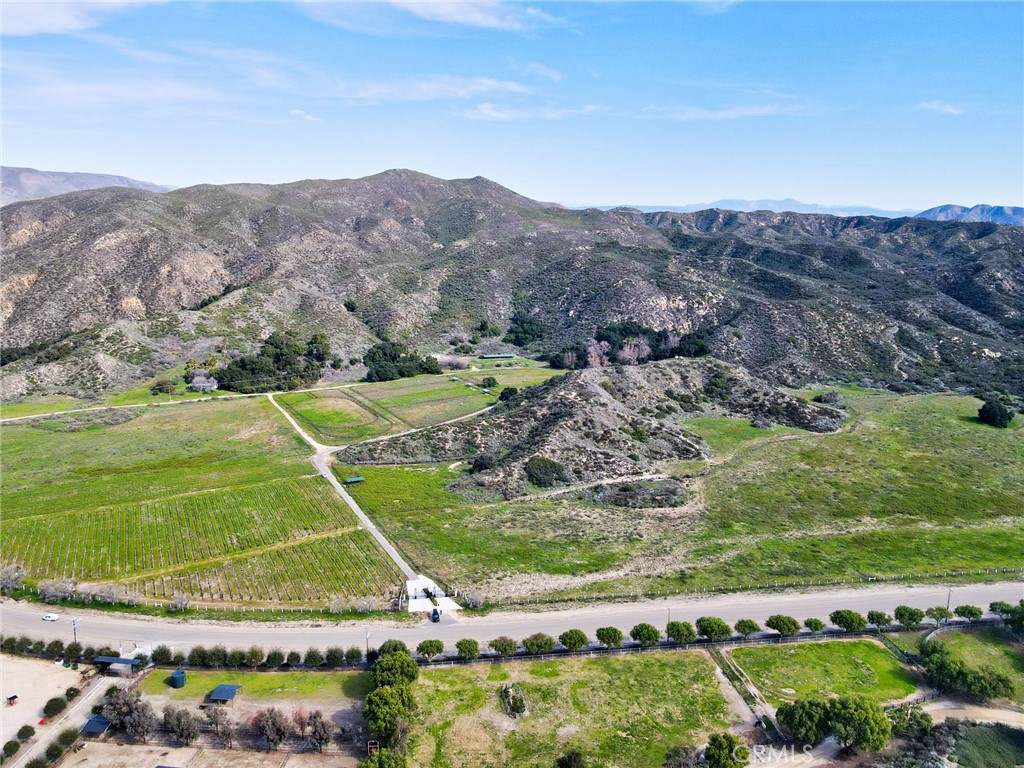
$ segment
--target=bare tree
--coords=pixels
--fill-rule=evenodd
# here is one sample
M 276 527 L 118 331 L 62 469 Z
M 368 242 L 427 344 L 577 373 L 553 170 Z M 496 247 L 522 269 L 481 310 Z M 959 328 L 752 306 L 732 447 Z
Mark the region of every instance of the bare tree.
M 321 711 L 315 709 L 309 717 L 310 739 L 317 751 L 322 752 L 323 747 L 331 741 L 332 731 L 330 724 L 325 720 Z
M 257 733 L 270 744 L 272 750 L 276 750 L 280 744 L 287 737 L 288 729 L 287 721 L 284 716 L 278 709 L 272 707 L 260 711 L 253 717 L 250 723 Z
M 292 712 L 291 718 L 297 729 L 300 737 L 304 737 L 308 725 L 310 720 L 310 715 L 305 709 L 300 708 Z
M 192 597 L 186 594 L 178 593 L 173 596 L 169 606 L 170 611 L 174 612 L 187 610 L 190 606 Z
M 185 709 L 172 705 L 164 709 L 163 718 L 164 727 L 176 737 L 183 745 L 188 746 L 197 738 L 200 732 L 201 720 L 199 716 Z
M 608 365 L 609 361 L 608 354 L 611 348 L 608 342 L 591 339 L 586 342 L 587 361 L 589 367 L 602 367 Z
M 20 589 L 24 586 L 23 581 L 25 574 L 25 570 L 19 565 L 15 564 L 11 564 L 0 570 L 0 592 L 4 593 L 8 593 L 14 590 Z
M 75 582 L 69 579 L 56 580 L 50 579 L 40 582 L 38 589 L 40 595 L 45 601 L 50 603 L 68 600 L 76 596 L 77 586 Z

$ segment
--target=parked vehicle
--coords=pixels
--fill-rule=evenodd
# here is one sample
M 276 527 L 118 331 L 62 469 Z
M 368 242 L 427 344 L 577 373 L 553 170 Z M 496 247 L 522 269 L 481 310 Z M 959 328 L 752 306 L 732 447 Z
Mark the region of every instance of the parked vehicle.
M 42 616 L 42 620 L 49 622 L 56 622 L 59 620 L 59 616 L 55 614 L 50 613 Z

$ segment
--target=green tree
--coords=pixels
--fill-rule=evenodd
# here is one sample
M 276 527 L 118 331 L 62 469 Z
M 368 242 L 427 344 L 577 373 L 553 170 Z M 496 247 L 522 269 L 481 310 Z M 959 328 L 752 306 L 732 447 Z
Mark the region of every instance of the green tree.
M 1009 427 L 1013 419 L 1013 413 L 1000 399 L 986 399 L 978 413 L 978 417 L 981 422 L 998 428 L 1005 428 Z
M 597 629 L 595 634 L 598 641 L 609 648 L 615 648 L 620 647 L 623 639 L 623 633 L 618 629 L 614 627 L 604 627 Z
M 954 610 L 955 615 L 961 618 L 965 618 L 972 622 L 983 617 L 983 612 L 980 607 L 971 605 L 959 605 Z
M 481 382 L 481 387 L 487 389 L 496 388 L 499 384 L 498 380 L 492 376 L 486 376 Z
M 555 644 L 554 638 L 547 634 L 538 632 L 531 635 L 522 641 L 522 645 L 527 652 L 534 655 L 553 652 Z
M 666 632 L 666 636 L 672 641 L 678 644 L 688 644 L 696 641 L 696 631 L 692 624 L 688 622 L 676 621 L 671 621 L 667 623 Z
M 535 455 L 528 460 L 524 466 L 525 473 L 529 481 L 539 487 L 551 487 L 557 483 L 566 481 L 564 467 L 558 462 L 546 457 Z
M 48 718 L 54 717 L 64 711 L 67 706 L 67 700 L 63 697 L 53 697 L 46 702 L 43 708 L 44 715 Z
M 155 647 L 151 658 L 155 665 L 166 665 L 170 663 L 172 658 L 172 653 L 169 647 L 163 643 Z
M 558 639 L 560 644 L 566 648 L 570 652 L 576 652 L 588 644 L 589 639 L 585 633 L 578 629 L 570 629 L 560 634 Z
M 925 612 L 919 609 L 908 606 L 900 605 L 894 611 L 894 617 L 899 624 L 905 627 L 912 628 L 918 626 L 922 622 L 925 617 Z
M 766 623 L 766 627 L 774 630 L 784 637 L 795 636 L 800 632 L 801 626 L 799 622 L 794 618 L 786 615 L 777 614 L 769 617 Z
M 394 639 L 389 639 L 382 644 L 378 650 L 379 656 L 384 656 L 389 654 L 398 653 L 409 655 L 409 648 L 403 641 Z
M 332 728 L 328 721 L 324 718 L 323 713 L 319 710 L 314 710 L 310 715 L 308 720 L 309 736 L 310 742 L 318 752 L 322 752 L 324 746 L 330 742 L 332 735 Z
M 707 638 L 713 641 L 719 641 L 729 639 L 732 635 L 732 631 L 728 624 L 720 618 L 716 617 L 700 617 L 696 623 L 696 630 L 699 635 Z
M 739 633 L 746 638 L 759 632 L 761 628 L 757 622 L 750 619 L 740 619 L 734 626 L 735 631 Z
M 863 631 L 867 625 L 867 619 L 861 614 L 851 610 L 843 609 L 830 612 L 829 619 L 833 625 L 839 627 L 848 632 Z
M 1012 613 L 1014 609 L 1013 605 L 1005 601 L 997 601 L 990 603 L 989 610 L 993 613 L 1001 617 L 1001 618 Z
M 262 647 L 255 645 L 251 645 L 246 652 L 245 665 L 253 669 L 258 668 L 264 661 L 266 656 Z
M 385 686 L 374 689 L 366 697 L 363 708 L 363 714 L 368 724 L 372 736 L 386 746 L 391 746 L 398 732 L 399 723 L 409 715 L 408 693 L 391 686 Z
M 363 658 L 363 650 L 357 646 L 350 646 L 345 652 L 345 661 L 347 664 L 354 665 L 360 663 Z
M 799 699 L 791 703 L 784 703 L 778 707 L 776 715 L 778 723 L 790 732 L 795 739 L 805 744 L 815 745 L 827 737 L 830 731 L 830 708 L 827 701 L 819 699 Z
M 198 715 L 175 705 L 171 705 L 165 708 L 163 715 L 164 728 L 170 732 L 184 747 L 189 745 L 199 736 L 201 725 L 201 720 Z
M 417 645 L 417 652 L 429 661 L 435 657 L 441 655 L 444 651 L 444 645 L 442 641 L 438 640 L 424 640 Z
M 478 640 L 467 638 L 459 640 L 456 644 L 456 651 L 460 659 L 470 660 L 478 658 L 480 654 Z
M 345 662 L 345 650 L 338 646 L 332 646 L 327 648 L 325 655 L 325 665 L 332 668 L 342 667 Z
M 489 642 L 489 647 L 501 657 L 506 657 L 515 654 L 518 647 L 517 642 L 511 638 L 506 636 L 501 636 Z
M 848 748 L 853 747 L 873 752 L 883 750 L 888 743 L 891 733 L 891 724 L 881 706 L 862 697 L 845 696 L 830 702 L 830 719 L 832 731 L 841 745 Z
M 15 740 L 10 740 L 3 744 L 3 754 L 6 759 L 10 758 L 19 751 L 21 744 Z
M 884 611 L 872 610 L 867 613 L 867 622 L 879 628 L 890 625 L 892 622 L 892 617 Z
M 813 633 L 817 633 L 823 631 L 826 625 L 820 619 L 811 617 L 804 620 L 804 626 Z
M 409 685 L 417 679 L 419 671 L 417 663 L 408 655 L 403 653 L 390 653 L 381 656 L 374 662 L 371 668 L 371 679 L 376 687 Z
M 934 606 L 925 610 L 925 615 L 940 624 L 952 618 L 953 614 L 950 610 L 943 606 Z
M 402 753 L 389 749 L 383 749 L 361 760 L 358 765 L 358 768 L 407 768 L 407 759 Z
M 749 764 L 750 752 L 735 735 L 728 732 L 714 733 L 710 736 L 705 753 L 705 763 L 708 768 L 743 768 Z
M 498 398 L 500 402 L 507 402 L 515 399 L 519 392 L 518 388 L 511 386 L 506 386 L 500 391 Z
M 18 729 L 16 736 L 17 739 L 22 742 L 26 742 L 35 735 L 35 730 L 33 726 L 29 725 L 23 725 Z
M 303 659 L 303 664 L 307 667 L 312 668 L 321 666 L 324 661 L 324 656 L 320 649 L 311 646 L 306 652 Z
M 275 668 L 281 666 L 285 660 L 285 656 L 282 650 L 277 648 L 273 648 L 268 653 L 266 659 L 266 665 L 270 668 Z
M 660 640 L 660 633 L 658 629 L 649 623 L 641 623 L 634 626 L 630 632 L 630 637 L 644 647 L 649 647 L 657 645 Z
M 932 729 L 933 721 L 930 715 L 924 711 L 919 703 L 897 707 L 886 712 L 890 721 L 893 735 L 905 737 L 918 741 L 922 740 Z
M 255 732 L 269 744 L 272 750 L 276 750 L 287 736 L 289 729 L 287 720 L 281 711 L 272 707 L 259 711 L 251 721 Z

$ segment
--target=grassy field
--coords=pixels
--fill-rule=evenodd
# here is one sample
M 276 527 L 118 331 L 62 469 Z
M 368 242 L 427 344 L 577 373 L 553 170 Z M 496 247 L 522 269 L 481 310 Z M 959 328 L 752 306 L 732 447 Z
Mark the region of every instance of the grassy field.
M 954 749 L 956 764 L 965 768 L 1016 768 L 1024 763 L 1024 729 L 1012 728 L 1002 725 L 995 726 L 977 725 L 968 728 L 966 732 L 957 742 Z
M 1019 704 L 1024 704 L 1024 648 L 1001 630 L 991 627 L 982 627 L 967 631 L 954 631 L 944 632 L 936 636 L 937 641 L 947 646 L 970 667 L 976 669 L 990 667 L 1009 676 L 1014 682 L 1015 689 L 1012 700 Z
M 647 768 L 661 764 L 666 750 L 675 745 L 698 745 L 710 730 L 723 730 L 730 722 L 726 702 L 717 687 L 712 662 L 701 653 L 680 653 L 593 659 L 575 659 L 424 670 L 415 687 L 418 710 L 413 730 L 410 765 L 419 768 L 477 768 L 506 766 L 550 768 L 557 757 L 572 747 L 582 750 L 592 768 Z M 530 715 L 514 721 L 502 712 L 497 692 L 504 682 L 519 683 L 525 695 Z
M 491 578 L 492 582 L 511 575 L 560 577 L 599 572 L 625 563 L 631 558 L 662 545 L 673 530 L 670 512 L 608 508 L 572 500 L 544 500 L 486 503 L 470 503 L 445 487 L 462 473 L 443 466 L 423 465 L 417 466 L 383 466 L 335 467 L 337 477 L 358 473 L 367 480 L 349 489 L 360 505 L 404 552 L 417 568 L 440 576 L 447 582 L 467 589 Z
M 911 655 L 916 655 L 920 653 L 919 642 L 930 630 L 916 630 L 884 633 L 887 639 L 888 639 L 905 653 Z
M 1 426 L 5 470 L 0 481 L 0 493 L 5 519 L 160 499 L 179 494 L 310 474 L 309 449 L 265 398 L 257 398 L 135 410 L 104 411 Z
M 363 699 L 370 690 L 369 674 L 364 672 L 332 672 L 298 671 L 292 672 L 188 670 L 186 688 L 176 689 L 169 687 L 169 675 L 162 670 L 156 670 L 145 678 L 139 686 L 141 693 L 148 696 L 164 696 L 175 702 L 200 704 L 210 691 L 220 684 L 242 685 L 242 695 L 247 700 L 273 700 L 314 699 L 332 700 L 340 697 Z
M 28 398 L 20 401 L 0 403 L 0 418 L 14 418 L 78 408 L 87 407 L 88 403 L 73 397 L 56 395 L 42 397 Z
M 902 699 L 917 690 L 914 678 L 886 648 L 867 640 L 855 640 L 735 648 L 731 653 L 733 659 L 746 673 L 767 701 L 775 705 L 809 696 L 858 695 L 880 702 Z
M 762 429 L 751 426 L 750 420 L 721 417 L 697 417 L 681 421 L 681 426 L 699 436 L 711 447 L 714 457 L 719 459 L 731 455 L 738 448 L 749 443 L 787 435 L 805 435 L 809 434 L 803 430 L 782 426 L 774 426 L 770 429 Z
M 388 382 L 363 384 L 335 389 L 280 395 L 278 399 L 300 423 L 325 444 L 343 445 L 374 437 L 438 423 L 470 414 L 495 403 L 500 392 L 506 386 L 523 387 L 539 383 L 560 372 L 554 369 L 535 367 L 497 368 L 484 371 L 461 371 L 438 376 L 426 375 Z M 481 390 L 482 380 L 492 375 L 500 384 L 485 395 Z

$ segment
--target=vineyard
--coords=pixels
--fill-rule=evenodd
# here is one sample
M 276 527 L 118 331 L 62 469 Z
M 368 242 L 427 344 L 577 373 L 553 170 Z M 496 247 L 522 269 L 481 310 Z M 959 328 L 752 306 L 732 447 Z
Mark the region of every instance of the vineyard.
M 10 521 L 5 527 L 3 563 L 19 563 L 37 578 L 68 578 L 89 582 L 136 583 L 142 593 L 157 596 L 178 592 L 208 598 L 299 601 L 333 594 L 388 595 L 400 581 L 388 559 L 364 531 L 348 507 L 321 478 L 303 477 L 83 511 L 38 516 Z
M 403 577 L 368 533 L 362 529 L 275 548 L 257 554 L 234 557 L 221 565 L 207 568 L 190 568 L 168 575 L 134 582 L 134 590 L 147 597 L 168 598 L 176 594 L 189 594 L 199 599 L 251 602 L 304 603 L 328 600 L 335 596 L 355 598 L 372 597 L 389 598 L 397 594 Z

